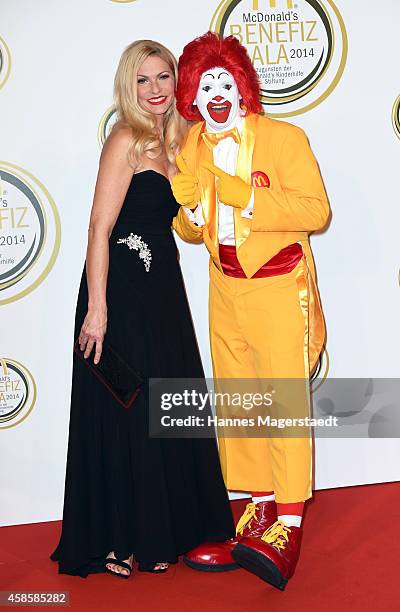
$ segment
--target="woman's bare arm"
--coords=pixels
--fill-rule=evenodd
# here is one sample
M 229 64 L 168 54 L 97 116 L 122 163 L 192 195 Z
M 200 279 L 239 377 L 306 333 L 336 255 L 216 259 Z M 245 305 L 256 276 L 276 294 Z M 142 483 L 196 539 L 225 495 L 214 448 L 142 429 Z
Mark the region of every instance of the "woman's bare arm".
M 106 291 L 109 262 L 109 255 L 108 240 L 121 208 L 134 171 L 132 167 L 128 162 L 127 152 L 132 138 L 130 128 L 115 128 L 104 145 L 100 161 L 88 233 L 88 243 L 86 261 L 86 270 L 88 286 L 88 311 L 80 333 L 79 340 L 81 350 L 85 350 L 85 359 L 89 356 L 95 344 L 96 346 L 94 362 L 98 363 L 101 355 L 103 339 L 106 331 L 107 317 Z

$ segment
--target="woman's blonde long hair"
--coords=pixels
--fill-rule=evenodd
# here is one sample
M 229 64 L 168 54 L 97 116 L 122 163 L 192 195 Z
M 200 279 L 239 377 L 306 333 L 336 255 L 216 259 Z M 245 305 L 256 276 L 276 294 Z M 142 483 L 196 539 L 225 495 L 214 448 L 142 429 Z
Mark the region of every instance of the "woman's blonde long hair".
M 155 117 L 140 106 L 137 94 L 137 79 L 140 66 L 150 55 L 157 55 L 167 63 L 174 76 L 176 86 L 178 76 L 176 59 L 170 51 L 160 43 L 150 40 L 138 40 L 129 45 L 122 54 L 114 80 L 114 99 L 119 123 L 127 125 L 132 129 L 132 143 L 129 149 L 128 156 L 131 165 L 138 165 L 144 155 L 150 158 L 155 158 L 161 153 L 162 145 L 157 129 Z M 177 112 L 175 98 L 164 117 L 163 132 L 163 138 L 166 152 L 169 162 L 174 163 L 176 155 L 179 151 L 187 131 L 187 122 Z

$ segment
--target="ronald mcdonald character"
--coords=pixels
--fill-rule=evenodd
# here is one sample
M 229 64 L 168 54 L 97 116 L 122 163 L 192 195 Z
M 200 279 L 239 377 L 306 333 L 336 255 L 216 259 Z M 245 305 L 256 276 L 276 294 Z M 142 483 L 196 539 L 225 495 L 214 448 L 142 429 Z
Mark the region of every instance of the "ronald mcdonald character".
M 175 229 L 185 240 L 205 243 L 210 255 L 210 341 L 215 379 L 302 379 L 308 383 L 323 346 L 325 332 L 308 233 L 325 227 L 329 214 L 329 206 L 317 163 L 303 131 L 293 125 L 263 116 L 259 98 L 259 82 L 246 50 L 233 35 L 225 38 L 209 32 L 187 44 L 179 61 L 179 77 L 177 89 L 177 108 L 187 120 L 194 122 L 177 162 L 180 173 L 174 177 L 172 187 L 175 198 L 182 206 L 174 222 Z M 253 496 L 237 526 L 235 539 L 222 543 L 205 543 L 186 555 L 185 562 L 193 568 L 208 571 L 222 571 L 242 566 L 282 590 L 293 573 L 299 556 L 302 531 L 301 523 L 304 502 L 312 496 L 312 445 L 310 436 L 291 438 L 219 437 L 221 465 L 228 490 L 249 492 Z

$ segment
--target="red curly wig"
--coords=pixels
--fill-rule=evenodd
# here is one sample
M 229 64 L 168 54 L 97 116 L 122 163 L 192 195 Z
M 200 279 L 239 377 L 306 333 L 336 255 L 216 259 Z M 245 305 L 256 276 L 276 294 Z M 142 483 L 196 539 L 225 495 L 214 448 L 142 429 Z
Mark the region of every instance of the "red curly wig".
M 184 48 L 178 64 L 178 81 L 176 95 L 177 109 L 184 118 L 190 121 L 198 121 L 203 119 L 196 105 L 192 104 L 196 96 L 201 76 L 206 70 L 218 67 L 224 68 L 232 74 L 237 84 L 239 92 L 242 98 L 242 106 L 247 114 L 263 112 L 259 97 L 259 82 L 258 77 L 245 48 L 234 36 L 223 37 L 210 31 L 188 43 Z

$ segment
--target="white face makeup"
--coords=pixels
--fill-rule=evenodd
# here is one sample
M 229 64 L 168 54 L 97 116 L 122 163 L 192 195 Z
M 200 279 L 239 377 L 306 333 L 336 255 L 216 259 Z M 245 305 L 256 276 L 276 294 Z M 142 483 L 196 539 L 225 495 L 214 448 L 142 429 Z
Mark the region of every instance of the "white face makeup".
M 194 103 L 198 106 L 198 110 L 206 122 L 208 127 L 216 131 L 224 131 L 230 128 L 241 112 L 240 105 L 241 98 L 235 81 L 231 73 L 221 67 L 217 67 L 206 71 L 201 76 L 199 86 Z

